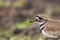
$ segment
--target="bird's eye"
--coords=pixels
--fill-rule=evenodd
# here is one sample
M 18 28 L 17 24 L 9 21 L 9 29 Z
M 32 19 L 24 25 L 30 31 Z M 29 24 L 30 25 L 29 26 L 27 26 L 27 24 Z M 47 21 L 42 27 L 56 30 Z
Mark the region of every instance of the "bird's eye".
M 42 20 L 44 18 L 37 16 L 36 17 L 40 20 Z

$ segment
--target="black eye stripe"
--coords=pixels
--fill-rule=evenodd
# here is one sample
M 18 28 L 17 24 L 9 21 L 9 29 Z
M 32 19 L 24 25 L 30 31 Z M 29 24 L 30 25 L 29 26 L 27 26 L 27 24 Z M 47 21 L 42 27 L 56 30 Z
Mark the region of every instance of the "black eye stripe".
M 35 16 L 38 17 L 40 16 Z
M 44 18 L 37 16 L 35 17 L 37 17 L 41 20 Z

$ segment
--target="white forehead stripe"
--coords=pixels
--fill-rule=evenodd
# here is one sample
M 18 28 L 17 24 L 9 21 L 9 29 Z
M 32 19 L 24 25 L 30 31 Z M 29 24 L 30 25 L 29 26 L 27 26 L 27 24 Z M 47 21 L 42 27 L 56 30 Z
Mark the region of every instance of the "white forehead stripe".
M 35 18 L 39 20 L 39 18 L 37 17 Z

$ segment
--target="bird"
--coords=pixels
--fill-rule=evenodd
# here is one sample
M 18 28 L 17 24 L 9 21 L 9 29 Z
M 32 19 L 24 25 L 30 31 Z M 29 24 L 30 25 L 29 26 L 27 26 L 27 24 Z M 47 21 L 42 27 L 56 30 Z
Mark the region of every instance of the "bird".
M 38 23 L 40 26 L 40 30 L 43 35 L 48 38 L 51 38 L 55 40 L 55 39 L 58 40 L 56 39 L 60 38 L 60 20 L 55 19 L 57 20 L 53 19 L 51 19 L 44 16 L 37 15 L 34 20 L 30 21 L 31 22 L 36 22 L 34 21 L 38 22 Z

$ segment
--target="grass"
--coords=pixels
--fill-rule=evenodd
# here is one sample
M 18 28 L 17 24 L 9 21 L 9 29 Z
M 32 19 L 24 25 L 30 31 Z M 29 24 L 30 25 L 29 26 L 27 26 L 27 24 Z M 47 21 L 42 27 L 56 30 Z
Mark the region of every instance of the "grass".
M 43 36 L 38 35 L 34 37 L 30 36 L 20 35 L 18 35 L 13 37 L 10 39 L 17 40 L 41 40 L 39 39 L 44 40 L 46 39 L 42 37 Z
M 45 39 L 42 35 L 38 35 L 33 37 L 31 36 L 20 35 L 17 35 L 10 37 L 10 40 L 45 40 Z M 0 40 L 2 39 L 3 40 L 7 38 L 4 38 L 0 37 Z
M 6 40 L 7 37 L 10 37 L 10 40 L 44 40 L 45 38 L 41 35 L 40 34 L 36 36 L 33 36 L 33 37 L 29 35 L 28 36 L 19 34 L 20 35 L 14 35 L 10 32 L 13 30 L 5 30 L 5 32 L 4 30 L 0 36 L 0 40 Z M 15 27 L 19 29 L 23 29 L 28 27 L 28 26 L 32 24 L 33 23 L 29 23 L 29 20 L 25 20 L 24 22 L 16 24 L 16 25 L 12 27 L 15 28 Z
M 23 29 L 29 27 L 32 23 L 29 22 L 29 20 L 25 20 L 25 21 L 21 23 L 17 23 L 14 25 L 12 26 L 15 27 L 18 29 Z

